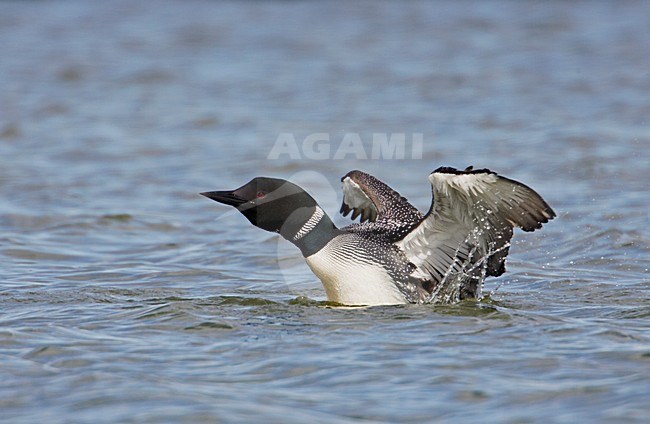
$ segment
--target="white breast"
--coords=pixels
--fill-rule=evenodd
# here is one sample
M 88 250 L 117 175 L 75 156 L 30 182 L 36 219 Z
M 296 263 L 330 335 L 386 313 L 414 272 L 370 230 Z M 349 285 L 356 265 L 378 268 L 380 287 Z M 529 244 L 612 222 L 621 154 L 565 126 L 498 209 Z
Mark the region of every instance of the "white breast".
M 342 242 L 338 238 L 331 241 L 321 250 L 305 259 L 311 269 L 324 285 L 328 300 L 347 305 L 365 305 L 370 306 L 374 305 L 403 304 L 407 302 L 404 296 L 399 290 L 388 273 L 379 265 L 350 255 L 348 249 L 356 247 Z

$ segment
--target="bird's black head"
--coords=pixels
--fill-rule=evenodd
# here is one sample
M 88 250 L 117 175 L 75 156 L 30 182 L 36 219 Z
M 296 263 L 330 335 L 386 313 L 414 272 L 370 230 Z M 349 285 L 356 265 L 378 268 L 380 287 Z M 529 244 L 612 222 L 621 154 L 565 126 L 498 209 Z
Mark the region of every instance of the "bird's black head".
M 265 177 L 256 177 L 245 185 L 232 191 L 221 191 L 203 192 L 202 195 L 215 201 L 236 207 L 253 225 L 265 230 L 279 233 L 288 239 L 294 236 L 312 215 L 318 206 L 315 200 L 299 186 L 285 180 Z

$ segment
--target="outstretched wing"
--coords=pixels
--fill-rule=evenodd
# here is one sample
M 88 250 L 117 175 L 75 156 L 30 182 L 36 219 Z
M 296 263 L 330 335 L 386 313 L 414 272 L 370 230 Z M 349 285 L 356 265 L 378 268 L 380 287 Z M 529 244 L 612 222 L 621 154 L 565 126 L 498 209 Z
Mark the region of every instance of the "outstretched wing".
M 388 224 L 407 225 L 411 226 L 417 224 L 422 218 L 422 214 L 403 197 L 397 192 L 384 183 L 372 176 L 361 171 L 354 170 L 342 177 L 343 201 L 340 212 L 345 216 L 352 212 L 351 220 L 355 219 L 360 216 L 360 222 L 381 222 Z
M 515 226 L 525 231 L 534 231 L 554 217 L 555 213 L 545 201 L 532 189 L 521 183 L 498 175 L 486 169 L 460 171 L 453 168 L 442 167 L 429 174 L 433 195 L 431 208 L 420 224 L 396 244 L 417 268 L 414 276 L 433 282 L 432 299 L 455 300 L 476 295 L 484 276 L 497 276 L 505 273 L 505 260 Z

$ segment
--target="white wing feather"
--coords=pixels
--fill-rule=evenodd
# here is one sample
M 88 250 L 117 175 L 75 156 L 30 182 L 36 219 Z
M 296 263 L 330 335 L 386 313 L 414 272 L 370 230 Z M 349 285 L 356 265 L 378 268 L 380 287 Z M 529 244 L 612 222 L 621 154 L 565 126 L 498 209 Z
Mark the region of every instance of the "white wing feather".
M 376 206 L 357 183 L 349 177 L 345 177 L 343 180 L 342 188 L 344 199 L 344 205 L 347 205 L 348 210 L 352 210 L 351 220 L 355 220 L 358 215 L 362 214 L 362 222 L 366 220 L 375 221 L 378 213 Z
M 435 283 L 433 296 L 444 294 L 445 300 L 450 300 L 477 295 L 482 281 L 486 275 L 501 275 L 505 270 L 505 261 L 514 227 L 519 227 L 526 231 L 533 231 L 555 216 L 554 212 L 534 190 L 518 182 L 500 176 L 487 170 L 471 171 L 461 171 L 451 168 L 440 168 L 428 176 L 432 186 L 433 198 L 431 208 L 420 224 L 396 244 L 416 267 L 414 276 L 431 280 Z

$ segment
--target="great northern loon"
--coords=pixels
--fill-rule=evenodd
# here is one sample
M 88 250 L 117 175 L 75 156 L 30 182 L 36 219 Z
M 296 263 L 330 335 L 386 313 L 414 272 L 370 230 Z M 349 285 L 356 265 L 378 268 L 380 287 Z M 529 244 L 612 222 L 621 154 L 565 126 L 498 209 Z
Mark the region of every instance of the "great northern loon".
M 299 248 L 308 265 L 323 284 L 329 301 L 347 305 L 374 305 L 412 303 L 451 302 L 479 296 L 484 278 L 503 274 L 514 226 L 532 232 L 556 216 L 554 211 L 536 192 L 524 184 L 498 175 L 487 169 L 473 170 L 472 166 L 462 171 L 448 167 L 440 167 L 429 175 L 433 197 L 429 211 L 424 216 L 403 197 L 384 183 L 369 174 L 356 170 L 342 177 L 343 203 L 340 212 L 345 216 L 352 212 L 352 221 L 359 217 L 361 222 L 339 229 L 311 196 L 300 187 L 282 179 L 259 177 L 232 191 L 215 191 L 200 193 L 205 197 L 235 207 L 254 225 L 265 230 L 278 233 Z

